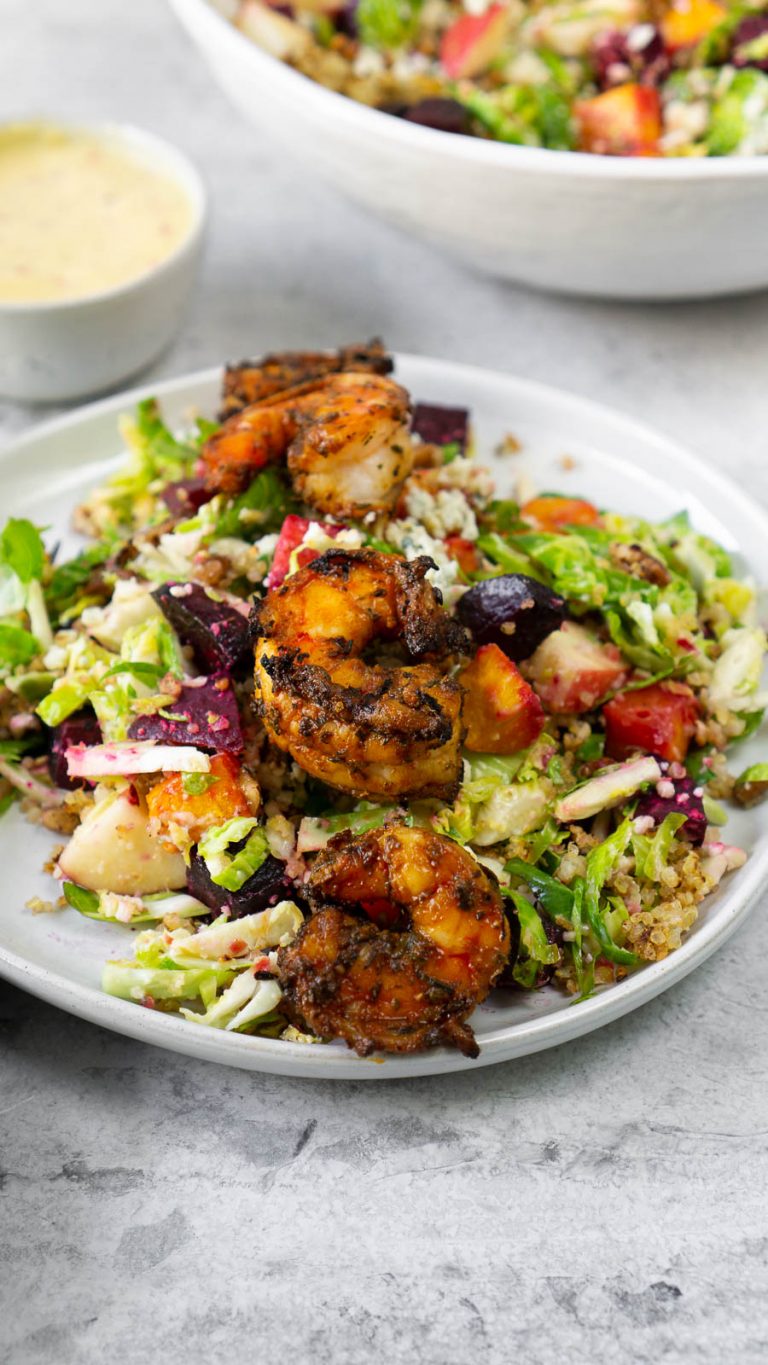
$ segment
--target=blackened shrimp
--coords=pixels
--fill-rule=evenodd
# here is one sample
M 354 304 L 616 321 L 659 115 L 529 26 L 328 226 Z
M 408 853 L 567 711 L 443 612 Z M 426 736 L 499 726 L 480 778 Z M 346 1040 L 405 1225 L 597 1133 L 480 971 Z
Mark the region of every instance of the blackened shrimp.
M 251 406 L 226 421 L 206 442 L 203 451 L 207 487 L 214 492 L 238 493 L 262 467 L 285 460 L 295 489 L 300 498 L 323 514 L 340 517 L 365 515 L 368 511 L 384 511 L 394 504 L 402 484 L 413 468 L 414 454 L 409 431 L 410 404 L 407 392 L 390 378 L 369 373 L 347 372 L 311 382 Z
M 442 608 L 440 596 L 424 577 L 433 564 L 426 556 L 412 562 L 371 550 L 328 551 L 287 579 L 255 608 L 255 679 L 267 731 L 274 744 L 289 753 L 304 770 L 336 788 L 378 799 L 425 796 L 453 799 L 461 772 L 460 746 L 463 738 L 461 687 L 450 675 L 452 655 L 467 645 L 463 630 Z M 367 661 L 363 653 L 376 641 L 400 641 L 407 657 L 423 663 L 387 664 Z
M 331 352 L 287 352 L 270 354 L 260 359 L 227 366 L 224 374 L 221 415 L 222 420 L 255 403 L 260 403 L 297 386 L 345 371 L 368 372 L 383 375 L 391 374 L 393 362 L 380 341 L 375 339 L 366 344 L 352 344 Z
M 356 837 L 350 833 L 338 836 L 318 855 L 309 877 L 308 893 L 314 912 L 292 944 L 279 952 L 278 967 L 285 1007 L 295 1023 L 325 1038 L 340 1038 L 363 1056 L 374 1050 L 408 1052 L 443 1043 L 459 1047 L 466 1055 L 477 1056 L 478 1048 L 466 1018 L 484 1000 L 509 958 L 510 931 L 496 882 L 461 845 L 425 829 L 393 824 Z

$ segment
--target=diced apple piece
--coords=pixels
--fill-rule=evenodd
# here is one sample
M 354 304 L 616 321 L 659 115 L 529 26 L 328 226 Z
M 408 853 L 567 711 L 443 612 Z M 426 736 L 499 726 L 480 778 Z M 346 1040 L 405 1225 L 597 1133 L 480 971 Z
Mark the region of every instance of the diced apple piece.
M 66 755 L 69 778 L 83 778 L 94 780 L 159 772 L 192 772 L 205 773 L 210 770 L 211 760 L 208 755 L 191 746 L 162 745 L 150 740 L 117 742 L 88 746 L 81 744 L 67 748 Z
M 509 10 L 506 4 L 493 4 L 482 15 L 464 14 L 447 29 L 441 41 L 440 58 L 444 70 L 451 79 L 464 79 L 474 77 L 486 71 L 501 50 L 507 35 L 509 26 Z
M 600 774 L 557 802 L 554 808 L 555 818 L 564 823 L 586 819 L 603 810 L 611 808 L 627 800 L 642 787 L 661 778 L 662 772 L 658 763 L 653 757 L 644 757 L 624 764 Z
M 644 157 L 658 155 L 661 132 L 661 108 L 658 92 L 651 87 L 635 83 L 625 83 L 588 100 L 577 101 L 574 107 L 574 114 L 580 130 L 579 144 L 582 151 L 608 155 Z
M 712 880 L 714 886 L 718 885 L 726 873 L 737 869 L 744 865 L 748 856 L 746 851 L 735 845 L 727 845 L 718 841 L 703 843 L 702 850 L 701 871 Z
M 311 48 L 313 40 L 309 31 L 282 14 L 256 0 L 243 0 L 235 19 L 235 24 L 245 35 L 275 58 L 285 61 L 295 60 L 303 55 Z
M 673 53 L 699 43 L 727 18 L 727 10 L 714 0 L 676 0 L 662 17 L 660 23 L 661 34 L 666 47 Z
M 89 889 L 140 896 L 184 888 L 186 884 L 186 865 L 180 853 L 168 851 L 160 840 L 151 834 L 147 815 L 128 793 L 120 793 L 96 804 L 75 831 L 59 859 L 59 867 L 65 878 Z
M 538 697 L 511 660 L 494 644 L 486 644 L 479 649 L 474 659 L 462 672 L 459 680 L 466 692 L 463 714 L 467 727 L 466 747 L 473 752 L 511 754 L 526 748 L 536 740 L 544 725 L 544 712 Z
M 624 678 L 627 669 L 616 646 L 601 643 L 578 624 L 568 621 L 546 638 L 530 659 L 526 671 L 545 707 L 556 713 L 579 714 L 593 709 L 611 689 L 617 687 Z

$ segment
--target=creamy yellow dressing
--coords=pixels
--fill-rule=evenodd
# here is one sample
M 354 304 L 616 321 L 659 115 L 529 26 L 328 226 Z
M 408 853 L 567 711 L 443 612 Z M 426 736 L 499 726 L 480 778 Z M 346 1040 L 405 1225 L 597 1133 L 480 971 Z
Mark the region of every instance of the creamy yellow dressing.
M 34 123 L 0 128 L 0 302 L 52 301 L 78 298 L 119 286 L 141 275 L 171 255 L 189 233 L 193 223 L 193 207 L 187 194 L 174 180 L 157 173 L 115 140 Z

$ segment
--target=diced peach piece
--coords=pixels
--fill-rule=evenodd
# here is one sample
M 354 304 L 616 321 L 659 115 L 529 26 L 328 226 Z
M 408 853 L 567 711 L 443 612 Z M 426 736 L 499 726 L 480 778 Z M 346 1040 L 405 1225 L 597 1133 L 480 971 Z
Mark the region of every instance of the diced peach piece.
M 661 19 L 660 26 L 662 37 L 666 47 L 673 52 L 692 46 L 700 42 L 727 17 L 727 10 L 714 0 L 677 0 L 665 13 Z
M 579 142 L 582 151 L 617 156 L 652 156 L 658 154 L 661 131 L 661 108 L 658 92 L 651 87 L 635 83 L 625 83 L 588 100 L 576 101 L 574 113 L 580 131 Z
M 463 572 L 468 575 L 474 573 L 480 568 L 481 562 L 480 555 L 476 544 L 472 541 L 457 534 L 453 534 L 446 537 L 445 542 L 446 548 L 450 556 L 457 561 Z
M 591 710 L 614 688 L 620 685 L 626 675 L 626 667 L 617 648 L 611 644 L 603 644 L 574 622 L 568 621 L 544 640 L 529 660 L 526 672 L 545 707 L 554 713 L 579 714 Z
M 542 496 L 528 501 L 520 508 L 521 518 L 532 523 L 539 529 L 549 531 L 556 531 L 565 526 L 572 525 L 595 525 L 599 520 L 599 510 L 591 503 L 585 500 L 556 496 Z
M 474 659 L 462 672 L 459 679 L 466 692 L 463 715 L 467 726 L 466 748 L 476 753 L 511 754 L 528 747 L 540 735 L 545 720 L 543 708 L 536 694 L 522 676 L 517 667 L 495 644 L 488 644 L 479 649 Z
M 194 789 L 196 781 L 187 777 L 186 784 L 192 791 L 186 790 L 184 774 L 170 773 L 148 791 L 146 801 L 149 818 L 162 830 L 174 825 L 184 827 L 194 843 L 206 829 L 233 818 L 250 816 L 253 812 L 240 782 L 240 763 L 229 754 L 219 754 L 211 759 L 210 776 L 216 780 L 207 785 L 207 775 L 202 784 L 206 788 L 196 794 Z
M 451 79 L 461 79 L 472 78 L 486 71 L 501 50 L 508 31 L 509 11 L 505 4 L 493 4 L 481 15 L 464 14 L 447 29 L 441 41 L 440 58 L 444 70 Z

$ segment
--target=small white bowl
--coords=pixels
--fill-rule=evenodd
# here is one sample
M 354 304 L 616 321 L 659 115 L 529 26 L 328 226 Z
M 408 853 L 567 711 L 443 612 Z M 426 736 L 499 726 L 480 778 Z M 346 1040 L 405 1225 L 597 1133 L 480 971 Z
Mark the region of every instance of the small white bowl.
M 136 375 L 163 352 L 178 331 L 200 260 L 206 216 L 206 194 L 202 179 L 192 163 L 172 145 L 141 129 L 125 124 L 71 125 L 56 121 L 54 126 L 75 133 L 86 133 L 118 148 L 123 147 L 145 165 L 182 187 L 192 207 L 192 223 L 178 247 L 155 267 L 117 287 L 69 299 L 50 301 L 0 302 L 0 395 L 31 403 L 64 401 L 99 394 Z
M 683 299 L 746 292 L 768 287 L 768 156 L 705 158 L 620 158 L 515 146 L 430 130 L 355 102 L 316 83 L 260 49 L 226 20 L 227 0 L 169 0 L 172 7 L 228 97 L 266 137 L 277 139 L 296 161 L 373 212 L 488 274 L 570 294 L 646 300 Z

